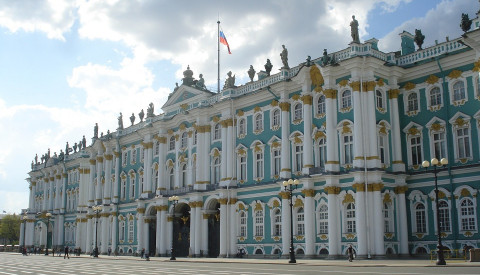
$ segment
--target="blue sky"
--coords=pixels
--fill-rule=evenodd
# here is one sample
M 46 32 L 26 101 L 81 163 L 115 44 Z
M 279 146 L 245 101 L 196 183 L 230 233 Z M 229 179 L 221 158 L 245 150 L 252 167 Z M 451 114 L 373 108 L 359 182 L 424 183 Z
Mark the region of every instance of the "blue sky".
M 182 73 L 189 64 L 196 78 L 202 72 L 208 87 L 216 87 L 216 23 L 218 16 L 232 51 L 231 56 L 222 48 L 221 62 L 222 80 L 229 69 L 237 76 L 237 85 L 247 82 L 247 70 L 251 64 L 259 72 L 268 57 L 272 61 L 274 71 L 279 69 L 281 45 L 285 44 L 289 51 L 289 64 L 293 66 L 303 62 L 308 54 L 314 58 L 320 56 L 325 48 L 330 52 L 344 49 L 351 40 L 349 24 L 354 13 L 360 25 L 361 41 L 374 37 L 380 40 L 379 46 L 382 51 L 398 51 L 400 43 L 398 34 L 404 30 L 414 33 L 415 28 L 420 28 L 426 36 L 424 46 L 433 45 L 435 40 L 444 41 L 446 36 L 454 38 L 461 34 L 459 26 L 461 12 L 467 12 L 472 19 L 480 7 L 477 0 L 382 0 L 222 1 L 88 0 L 0 0 L 0 211 L 17 212 L 28 206 L 28 185 L 26 181 L 35 154 L 41 155 L 51 148 L 52 153 L 64 148 L 67 141 L 71 144 L 78 142 L 84 134 L 89 141 L 93 133 L 93 125 L 98 121 L 101 133 L 115 129 L 119 111 L 127 117 L 146 108 L 151 101 L 155 104 L 155 114 L 161 113 L 160 109 L 175 85 L 182 77 Z

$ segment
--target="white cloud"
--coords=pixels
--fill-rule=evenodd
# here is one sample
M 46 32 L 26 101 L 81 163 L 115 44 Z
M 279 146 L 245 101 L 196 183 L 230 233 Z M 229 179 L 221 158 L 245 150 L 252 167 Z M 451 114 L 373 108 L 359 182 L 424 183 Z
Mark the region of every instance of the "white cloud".
M 69 31 L 73 25 L 75 20 L 74 14 L 76 6 L 76 1 L 62 0 L 22 0 L 16 1 L 0 0 L 0 25 L 15 33 L 20 30 L 28 32 L 40 31 L 46 33 L 48 38 L 65 40 L 63 34 Z
M 457 38 L 462 34 L 460 27 L 461 13 L 466 12 L 470 13 L 470 18 L 474 17 L 472 7 L 478 7 L 478 0 L 444 0 L 435 7 L 434 7 L 423 17 L 415 18 L 405 22 L 386 35 L 385 37 L 380 39 L 379 46 L 380 50 L 387 51 L 396 51 L 400 50 L 401 41 L 398 34 L 404 30 L 410 32 L 411 34 L 415 34 L 415 29 L 421 29 L 426 38 L 422 47 L 424 48 L 435 44 L 435 40 L 443 43 L 448 35 L 450 39 Z

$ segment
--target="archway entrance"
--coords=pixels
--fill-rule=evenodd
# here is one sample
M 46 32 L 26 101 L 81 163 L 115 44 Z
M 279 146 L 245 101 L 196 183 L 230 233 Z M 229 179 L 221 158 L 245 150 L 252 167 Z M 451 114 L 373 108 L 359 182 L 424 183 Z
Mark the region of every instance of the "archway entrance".
M 175 256 L 180 257 L 185 257 L 189 256 L 189 251 L 190 243 L 189 239 L 190 235 L 190 208 L 187 204 L 183 203 L 179 203 L 175 208 L 175 217 L 173 221 L 173 244 L 175 252 Z
M 148 214 L 148 216 L 146 220 L 148 223 L 148 251 L 150 256 L 155 256 L 157 252 L 156 243 L 156 230 L 157 228 L 156 223 L 156 216 L 157 210 L 153 207 L 152 207 Z
M 219 207 L 220 209 L 220 202 L 216 201 L 211 203 L 208 209 L 209 214 L 208 221 L 208 257 L 212 257 L 215 258 L 219 256 L 220 252 L 220 212 Z

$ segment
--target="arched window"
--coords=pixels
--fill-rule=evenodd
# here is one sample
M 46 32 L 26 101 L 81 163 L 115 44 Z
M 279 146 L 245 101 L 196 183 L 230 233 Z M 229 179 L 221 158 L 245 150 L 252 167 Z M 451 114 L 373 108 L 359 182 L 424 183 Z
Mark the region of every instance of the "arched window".
M 461 230 L 464 231 L 472 231 L 476 230 L 476 216 L 475 211 L 474 204 L 470 198 L 465 198 L 461 201 L 460 208 L 460 212 Z
M 384 217 L 384 232 L 387 233 L 394 232 L 393 229 L 392 218 L 391 208 L 389 204 L 388 203 L 384 203 L 383 205 Z
M 453 100 L 456 101 L 462 100 L 466 98 L 465 92 L 464 83 L 463 81 L 457 81 L 453 86 L 453 96 L 454 96 Z
M 450 220 L 449 206 L 447 202 L 443 200 L 439 201 L 439 212 L 440 224 L 440 228 L 441 232 L 449 232 L 451 231 Z
M 217 123 L 214 128 L 214 140 L 222 139 L 221 138 L 221 124 L 219 123 Z
M 254 119 L 255 123 L 254 127 L 255 131 L 262 131 L 263 129 L 263 115 L 261 114 L 257 114 Z
M 282 221 L 281 212 L 279 208 L 275 209 L 273 213 L 274 219 L 274 236 L 281 236 L 281 232 L 282 226 L 281 228 Z
M 352 164 L 353 162 L 353 135 L 349 134 L 350 135 L 345 135 L 343 136 L 344 158 L 344 164 Z
M 244 155 L 240 155 L 238 159 L 239 159 L 239 180 L 242 181 L 246 181 L 247 179 L 247 157 Z
M 348 203 L 348 205 L 346 207 L 345 219 L 346 221 L 346 233 L 355 233 L 356 231 L 355 211 L 355 207 L 354 203 Z
M 187 140 L 188 142 L 188 136 L 187 132 L 184 132 L 182 135 L 181 143 L 181 147 L 184 148 L 186 148 L 188 143 Z
M 351 91 L 349 90 L 345 90 L 342 94 L 341 100 L 342 104 L 342 108 L 348 108 L 352 106 L 352 102 Z
M 297 211 L 297 230 L 296 235 L 302 236 L 305 235 L 304 213 L 304 211 L 303 207 L 300 207 Z
M 126 180 L 122 178 L 121 183 L 121 193 L 120 195 L 121 199 L 125 199 L 126 197 Z
M 135 184 L 135 176 L 131 174 L 130 177 L 130 198 L 133 199 L 135 198 L 136 189 Z
M 131 164 L 135 164 L 136 163 L 137 155 L 137 149 L 135 148 L 133 148 L 131 152 L 132 152 L 131 155 L 132 155 Z
M 406 109 L 410 112 L 414 111 L 418 111 L 418 101 L 417 94 L 415 93 L 410 93 L 408 96 L 408 109 Z
M 436 87 L 434 87 L 430 92 L 430 106 L 442 105 L 442 98 L 440 88 Z
M 246 130 L 245 119 L 240 119 L 238 126 L 239 131 L 239 135 L 244 135 L 246 134 Z
M 187 185 L 187 164 L 183 164 L 182 167 L 182 171 L 181 169 L 182 173 L 182 186 L 180 187 L 186 187 Z
M 261 151 L 255 152 L 255 176 L 253 177 L 258 178 L 263 178 L 264 174 L 263 175 L 264 169 L 264 156 L 263 151 L 259 150 Z
M 325 138 L 321 138 L 320 140 L 319 138 L 318 147 L 319 150 L 318 155 L 318 160 L 317 165 L 320 167 L 324 167 L 327 157 L 327 147 L 326 140 Z
M 279 109 L 275 109 L 273 112 L 272 117 L 272 126 L 274 127 L 276 127 L 280 126 L 280 113 Z
M 376 90 L 376 107 L 379 109 L 385 109 L 385 106 L 384 99 L 382 91 L 378 90 Z
M 280 175 L 281 167 L 281 152 L 280 148 L 274 148 L 273 150 L 272 148 L 273 166 L 273 171 L 272 171 L 274 176 L 278 176 Z
M 133 242 L 134 238 L 134 221 L 132 220 L 130 220 L 128 226 L 128 240 L 129 242 Z
M 155 187 L 156 186 L 156 188 L 157 188 L 161 186 L 157 186 L 159 183 L 158 181 L 159 177 L 159 173 L 158 168 L 156 171 L 155 169 L 154 178 L 153 180 L 155 181 L 151 184 Z
M 216 157 L 214 161 L 214 176 L 213 178 L 215 182 L 214 183 L 214 184 L 218 184 L 219 183 L 221 178 L 220 177 L 220 165 L 221 167 L 220 157 Z
M 294 110 L 294 120 L 301 120 L 303 116 L 302 111 L 303 111 L 302 109 L 302 105 L 303 104 L 299 103 L 295 105 Z
M 328 234 L 328 207 L 326 204 L 322 204 L 319 209 L 318 226 L 318 233 L 321 234 Z
M 320 95 L 318 98 L 317 103 L 317 114 L 322 114 L 326 113 L 326 108 L 325 97 L 324 95 Z
M 169 150 L 174 150 L 175 148 L 175 138 L 173 135 L 171 138 L 170 136 L 169 145 Z
M 119 225 L 119 240 L 122 242 L 126 241 L 125 240 L 125 221 L 121 221 Z
M 420 203 L 418 203 L 415 208 L 415 221 L 416 229 L 415 233 L 426 233 L 426 217 L 425 208 L 424 204 Z

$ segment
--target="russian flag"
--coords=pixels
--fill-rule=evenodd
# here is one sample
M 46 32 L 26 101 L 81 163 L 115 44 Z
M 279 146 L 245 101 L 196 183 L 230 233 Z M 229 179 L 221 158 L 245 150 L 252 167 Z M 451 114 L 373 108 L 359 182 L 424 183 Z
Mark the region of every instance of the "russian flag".
M 225 36 L 223 32 L 224 31 L 220 31 L 220 35 L 219 40 L 220 38 L 220 43 L 221 43 L 227 46 L 227 48 L 230 55 L 231 53 L 229 46 L 229 45 Z

